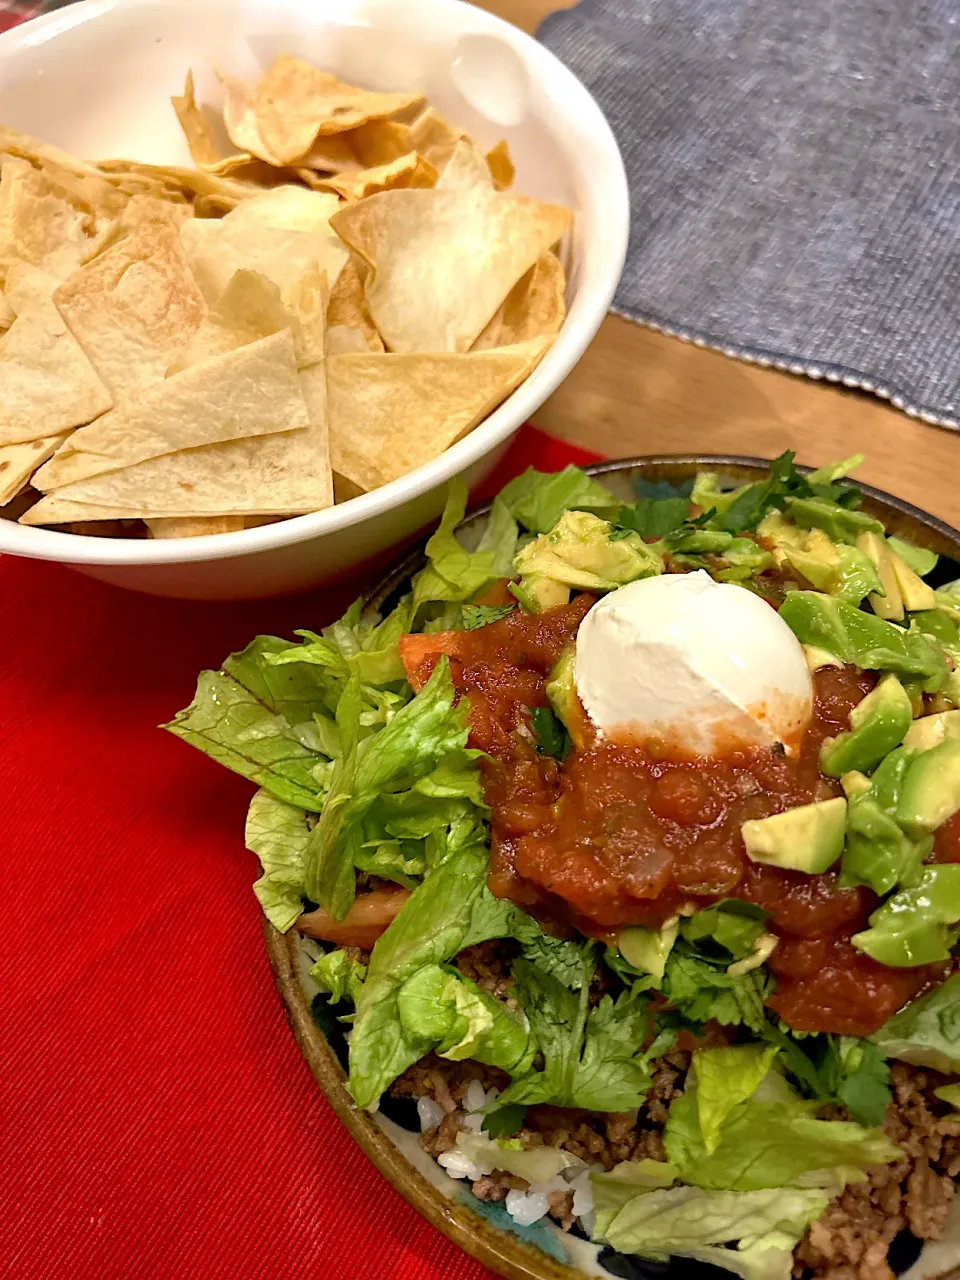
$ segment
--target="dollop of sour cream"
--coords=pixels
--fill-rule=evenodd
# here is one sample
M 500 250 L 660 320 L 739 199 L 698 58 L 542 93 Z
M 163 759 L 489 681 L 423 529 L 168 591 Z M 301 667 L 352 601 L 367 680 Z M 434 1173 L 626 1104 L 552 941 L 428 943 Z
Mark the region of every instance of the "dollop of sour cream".
M 574 667 L 575 688 L 589 718 L 603 736 L 641 742 L 657 740 L 693 755 L 718 755 L 733 748 L 781 745 L 788 754 L 795 755 L 813 712 L 813 688 L 802 646 L 772 606 L 738 584 L 717 583 L 703 570 L 685 574 L 667 574 L 635 581 L 603 597 L 586 615 L 578 631 Z

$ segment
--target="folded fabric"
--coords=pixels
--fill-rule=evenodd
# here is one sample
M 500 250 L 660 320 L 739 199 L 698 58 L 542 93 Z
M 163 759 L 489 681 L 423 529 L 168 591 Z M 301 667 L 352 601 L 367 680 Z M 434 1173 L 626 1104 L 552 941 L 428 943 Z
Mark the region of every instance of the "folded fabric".
M 632 240 L 615 307 L 625 316 L 741 357 L 871 390 L 927 421 L 960 426 L 960 19 L 954 0 L 769 0 L 584 0 L 576 8 L 548 16 L 538 36 L 593 91 L 619 139 L 628 172 L 632 203 Z

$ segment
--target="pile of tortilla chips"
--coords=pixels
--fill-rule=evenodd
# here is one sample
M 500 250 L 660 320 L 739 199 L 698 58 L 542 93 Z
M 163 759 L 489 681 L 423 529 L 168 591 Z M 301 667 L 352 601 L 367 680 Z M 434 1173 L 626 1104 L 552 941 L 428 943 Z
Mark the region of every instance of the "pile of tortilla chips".
M 544 355 L 564 319 L 564 273 L 555 248 L 571 222 L 570 210 L 508 193 L 514 170 L 504 142 L 485 154 L 415 94 L 367 92 L 291 56 L 280 56 L 256 86 L 225 76 L 222 119 L 196 104 L 192 74 L 173 102 L 196 168 L 157 166 L 125 160 L 86 162 L 6 128 L 0 134 L 0 516 L 87 532 L 174 537 L 229 531 L 330 506 L 388 482 L 434 458 L 470 430 L 521 383 Z

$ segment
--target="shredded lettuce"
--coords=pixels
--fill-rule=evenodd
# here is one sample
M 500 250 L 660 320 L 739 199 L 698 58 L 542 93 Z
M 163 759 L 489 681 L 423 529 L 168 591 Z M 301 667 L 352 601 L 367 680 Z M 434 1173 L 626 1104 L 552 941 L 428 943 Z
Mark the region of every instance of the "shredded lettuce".
M 611 516 L 620 505 L 619 501 L 608 489 L 578 468 L 572 465 L 557 473 L 542 473 L 530 468 L 505 486 L 498 497 L 512 517 L 531 533 L 543 534 L 552 530 L 564 513 L 571 510 L 586 511 Z
M 541 1146 L 524 1149 L 518 1139 L 492 1139 L 488 1133 L 461 1133 L 456 1137 L 454 1150 L 462 1154 L 473 1163 L 480 1175 L 500 1170 L 522 1178 L 532 1184 L 550 1181 L 565 1169 L 583 1167 L 583 1161 L 578 1157 L 558 1148 Z
M 425 604 L 437 602 L 463 603 L 472 600 L 498 579 L 511 577 L 518 536 L 517 525 L 502 495 L 495 500 L 487 526 L 475 550 L 467 551 L 457 539 L 455 531 L 465 515 L 467 490 L 461 479 L 451 483 L 440 525 L 426 545 L 427 566 L 414 576 L 412 606 L 415 615 Z
M 734 1108 L 751 1098 L 766 1077 L 778 1053 L 777 1047 L 750 1044 L 716 1049 L 712 1052 L 698 1054 L 696 1061 L 696 1098 L 698 1119 L 705 1149 L 708 1154 L 714 1152 L 719 1142 L 722 1126 Z
M 261 789 L 254 796 L 249 806 L 245 829 L 245 845 L 259 857 L 264 875 L 252 886 L 268 920 L 280 931 L 285 932 L 293 925 L 302 912 L 304 863 L 309 832 L 306 812 L 302 809 L 279 800 L 267 790 Z
M 939 558 L 937 553 L 916 546 L 898 537 L 890 535 L 886 540 L 891 550 L 901 558 L 908 567 L 921 578 L 926 576 L 934 570 Z
M 758 1053 L 742 1056 L 731 1064 L 728 1049 L 698 1051 L 694 1056 L 692 1074 L 685 1093 L 672 1102 L 664 1134 L 665 1151 L 685 1182 L 715 1190 L 747 1191 L 795 1186 L 839 1188 L 849 1181 L 860 1180 L 871 1165 L 895 1161 L 901 1151 L 880 1132 L 852 1122 L 819 1120 L 812 1114 L 815 1104 L 804 1102 L 776 1071 L 769 1071 L 750 1096 L 726 1109 L 718 1125 L 715 1120 L 719 1105 L 715 1095 L 723 1091 L 721 1072 L 711 1061 L 711 1055 L 725 1055 L 722 1065 L 727 1071 L 727 1087 L 739 1098 L 756 1079 L 759 1065 L 766 1060 Z M 712 1084 L 712 1100 L 708 1109 L 712 1146 L 710 1150 L 700 1122 L 699 1081 L 705 1065 Z
M 500 1068 L 512 1074 L 523 1074 L 531 1065 L 536 1047 L 525 1020 L 454 969 L 433 963 L 420 969 L 403 984 L 398 993 L 398 1011 L 403 1030 L 411 1043 L 422 1041 L 443 1057 L 456 1061 L 468 1058 Z
M 894 1015 L 871 1039 L 885 1057 L 903 1060 L 919 1066 L 925 1066 L 950 1074 L 960 1073 L 960 973 L 954 973 L 940 986 Z
M 366 966 L 354 955 L 343 949 L 334 949 L 324 954 L 310 969 L 310 974 L 322 991 L 328 994 L 332 1005 L 347 999 L 356 1005 L 366 973 Z

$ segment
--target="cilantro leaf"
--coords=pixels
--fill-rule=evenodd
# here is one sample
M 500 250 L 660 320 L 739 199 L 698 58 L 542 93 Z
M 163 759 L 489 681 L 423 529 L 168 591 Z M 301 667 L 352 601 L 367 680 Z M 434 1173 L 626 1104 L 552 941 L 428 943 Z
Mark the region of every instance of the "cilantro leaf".
M 523 1126 L 525 1120 L 527 1108 L 520 1104 L 509 1104 L 499 1107 L 485 1116 L 481 1127 L 482 1131 L 487 1133 L 491 1139 L 508 1138 L 517 1133 Z
M 688 499 L 681 497 L 660 498 L 642 497 L 632 505 L 621 506 L 617 518 L 617 524 L 624 528 L 634 530 L 642 536 L 658 538 L 667 536 L 680 529 L 687 519 L 690 508 Z
M 470 631 L 475 630 L 500 620 L 516 610 L 517 604 L 511 604 L 500 606 L 491 606 L 466 604 L 462 607 L 463 629 Z

